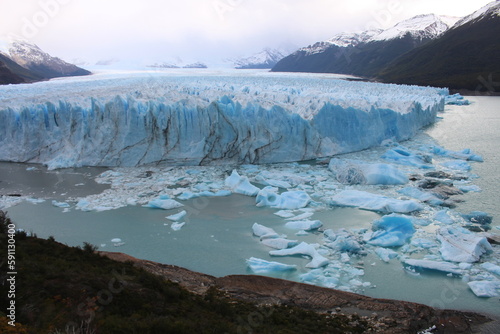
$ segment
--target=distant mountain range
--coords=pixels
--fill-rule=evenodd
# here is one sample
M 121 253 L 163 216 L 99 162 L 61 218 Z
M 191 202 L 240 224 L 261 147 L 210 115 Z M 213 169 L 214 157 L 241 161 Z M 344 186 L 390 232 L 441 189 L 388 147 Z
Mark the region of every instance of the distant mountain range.
M 276 64 L 288 54 L 286 51 L 277 49 L 266 48 L 261 51 L 249 57 L 245 57 L 237 59 L 231 61 L 236 69 L 269 69 L 273 68 Z
M 278 72 L 310 72 L 351 74 L 385 82 L 425 85 L 444 86 L 454 89 L 467 89 L 472 90 L 494 84 L 493 78 L 500 79 L 500 1 L 494 1 L 469 16 L 462 18 L 432 15 L 420 15 L 401 22 L 386 30 L 371 30 L 360 33 L 341 33 L 326 41 L 302 48 L 279 61 L 271 70 Z
M 360 33 L 341 33 L 326 41 L 302 48 L 278 62 L 272 71 L 281 72 L 309 72 L 332 73 L 350 74 L 370 77 L 376 74 L 379 70 L 398 57 L 436 38 L 460 18 L 444 17 L 431 14 L 429 15 L 420 15 L 401 22 L 386 30 L 378 29 L 370 30 Z
M 91 74 L 90 72 L 74 65 L 66 62 L 43 51 L 37 46 L 25 41 L 14 41 L 12 42 L 0 41 L 0 84 L 9 84 L 33 82 L 57 77 L 72 76 L 78 76 Z

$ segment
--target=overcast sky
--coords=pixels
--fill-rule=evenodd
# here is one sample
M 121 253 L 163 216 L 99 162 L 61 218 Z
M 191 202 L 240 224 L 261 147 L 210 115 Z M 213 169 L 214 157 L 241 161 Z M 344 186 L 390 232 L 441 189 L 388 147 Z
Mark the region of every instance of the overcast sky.
M 79 58 L 87 59 L 92 61 L 115 58 L 122 59 L 141 59 L 147 61 L 161 61 L 179 57 L 185 62 L 199 60 L 215 62 L 225 58 L 250 55 L 266 47 L 301 47 L 329 38 L 339 32 L 361 31 L 373 27 L 387 28 L 404 19 L 420 14 L 434 13 L 442 15 L 465 16 L 487 4 L 489 0 L 261 0 L 40 0 L 0 0 L 0 35 L 18 35 L 35 43 L 48 52 L 69 61 Z

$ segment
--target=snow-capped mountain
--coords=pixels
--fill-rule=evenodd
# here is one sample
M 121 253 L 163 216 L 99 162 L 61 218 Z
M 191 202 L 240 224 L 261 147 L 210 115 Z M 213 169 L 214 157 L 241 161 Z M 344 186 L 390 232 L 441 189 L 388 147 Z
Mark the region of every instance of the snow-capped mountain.
M 87 75 L 91 73 L 72 64 L 70 64 L 41 50 L 37 45 L 22 40 L 8 41 L 2 40 L 0 43 L 0 53 L 4 58 L 4 64 L 9 70 L 22 78 L 27 82 L 57 77 Z M 23 69 L 22 71 L 19 67 Z
M 261 51 L 249 57 L 242 58 L 231 61 L 234 63 L 234 67 L 238 69 L 269 69 L 276 65 L 277 62 L 283 58 L 288 54 L 286 51 L 277 49 L 266 48 Z
M 419 48 L 415 49 L 399 58 L 377 74 L 377 79 L 389 82 L 424 85 L 443 86 L 455 89 L 465 89 L 472 90 L 477 93 L 496 94 L 500 91 L 500 39 L 500 1 L 495 1 L 458 21 L 452 28 L 448 30 L 431 43 L 426 44 Z
M 351 74 L 365 76 L 371 76 L 379 69 L 399 56 L 439 36 L 459 20 L 459 17 L 440 16 L 430 14 L 426 15 L 419 15 L 401 22 L 385 30 L 379 29 L 368 30 L 361 33 L 340 33 L 325 41 L 316 43 L 310 46 L 302 48 L 279 62 L 272 70 L 277 71 L 308 72 L 322 72 Z

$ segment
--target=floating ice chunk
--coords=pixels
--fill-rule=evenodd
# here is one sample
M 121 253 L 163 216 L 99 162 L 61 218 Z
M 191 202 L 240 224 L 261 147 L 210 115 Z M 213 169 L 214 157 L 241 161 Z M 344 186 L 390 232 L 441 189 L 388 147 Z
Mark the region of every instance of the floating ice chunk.
M 296 265 L 289 265 L 277 262 L 268 261 L 261 259 L 252 257 L 246 260 L 247 264 L 253 272 L 258 274 L 263 273 L 281 272 L 286 271 L 291 271 L 296 270 Z
M 340 278 L 333 276 L 327 276 L 324 270 L 320 269 L 313 269 L 306 273 L 299 276 L 300 281 L 304 283 L 313 285 L 322 286 L 330 288 L 336 288 L 340 283 Z
M 279 238 L 279 235 L 272 229 L 257 223 L 254 223 L 252 227 L 253 233 L 255 235 L 261 238 L 262 241 L 262 239 L 275 238 Z
M 488 213 L 480 211 L 473 211 L 467 214 L 462 214 L 462 217 L 468 221 L 472 223 L 474 223 L 482 225 L 489 225 L 493 222 L 493 217 L 488 214 Z
M 395 214 L 391 214 L 383 217 L 381 219 L 377 220 L 372 223 L 372 231 L 368 231 L 364 236 L 364 240 L 373 245 L 384 247 L 395 247 L 404 245 L 413 235 L 415 231 L 412 221 L 409 217 Z
M 24 199 L 26 200 L 26 201 L 31 203 L 34 204 L 38 204 L 42 203 L 46 201 L 45 199 L 42 199 L 29 197 Z
M 478 297 L 486 297 L 484 298 L 493 297 L 498 297 L 500 294 L 498 293 L 498 289 L 500 289 L 500 281 L 470 281 L 472 282 L 468 282 L 468 285 L 474 294 Z
M 441 244 L 440 252 L 443 259 L 447 261 L 460 262 L 469 262 L 467 263 L 477 262 L 483 254 L 492 252 L 493 250 L 491 246 L 485 237 L 478 236 L 463 228 L 456 228 L 446 227 L 438 230 L 437 237 Z
M 372 164 L 350 160 L 344 160 L 335 158 L 331 158 L 329 165 L 329 169 L 336 175 L 336 179 L 340 182 L 346 184 L 391 185 L 406 184 L 408 180 L 407 176 L 392 165 L 378 163 Z
M 288 228 L 297 230 L 301 230 L 310 231 L 316 229 L 317 229 L 323 225 L 321 221 L 317 220 L 303 220 L 301 221 L 291 221 L 286 223 L 285 226 Z
M 436 205 L 441 205 L 445 202 L 436 196 L 428 192 L 427 192 L 415 187 L 406 187 L 399 190 L 398 189 L 398 193 L 417 199 L 423 202 L 428 202 L 429 204 Z
M 407 265 L 424 269 L 440 271 L 442 272 L 460 275 L 462 274 L 461 268 L 455 264 L 449 262 L 441 261 L 424 260 L 412 259 L 404 259 L 402 262 Z
M 268 253 L 272 256 L 279 256 L 302 255 L 306 255 L 311 257 L 313 259 L 305 266 L 308 268 L 319 268 L 327 265 L 329 261 L 319 253 L 313 245 L 305 243 L 304 241 L 299 244 L 291 248 L 279 250 L 271 251 Z
M 148 204 L 142 206 L 145 207 L 154 208 L 168 210 L 183 207 L 184 205 L 172 199 L 164 199 L 162 197 L 155 199 L 151 200 Z
M 274 214 L 280 217 L 285 218 L 290 218 L 295 216 L 295 214 L 290 210 L 280 210 L 274 213 Z
M 467 162 L 463 160 L 453 160 L 455 161 L 451 161 L 445 162 L 441 164 L 442 166 L 452 170 L 458 171 L 467 172 L 471 170 L 471 165 Z
M 361 251 L 362 247 L 357 240 L 356 241 L 352 235 L 340 235 L 335 237 L 333 242 L 325 243 L 325 246 L 337 251 L 344 252 L 357 253 Z M 328 240 L 332 240 L 332 236 L 328 236 Z
M 52 200 L 52 205 L 56 207 L 63 208 L 68 208 L 71 206 L 67 203 L 65 202 L 59 202 L 55 200 Z
M 177 221 L 181 220 L 185 215 L 186 217 L 187 212 L 184 210 L 176 214 L 168 216 L 166 218 L 173 221 Z
M 458 93 L 455 94 L 446 96 L 445 99 L 445 104 L 450 105 L 461 105 L 459 106 L 466 105 L 470 105 L 470 101 L 465 99 Z
M 433 168 L 432 164 L 432 158 L 429 156 L 421 154 L 414 154 L 404 147 L 400 146 L 389 150 L 381 156 L 384 159 L 399 164 L 404 165 L 413 166 L 424 169 L 428 169 Z
M 479 186 L 475 185 L 456 185 L 456 187 L 460 190 L 465 193 L 470 192 L 481 192 L 482 190 Z
M 397 212 L 398 213 L 407 213 L 424 209 L 420 204 L 412 200 L 400 200 L 391 198 L 381 195 L 355 190 L 344 190 L 330 199 L 330 204 L 333 205 L 339 206 L 358 207 L 362 209 L 387 213 Z
M 309 232 L 302 230 L 299 231 L 294 234 L 297 236 L 305 236 L 309 235 Z
M 115 238 L 111 239 L 111 242 L 116 243 L 121 243 L 122 241 L 122 239 L 118 238 Z
M 270 187 L 266 187 L 258 192 L 256 199 L 256 205 L 260 207 L 261 206 L 269 206 L 273 208 L 282 209 L 287 209 L 292 210 L 302 208 L 308 205 L 311 200 L 310 196 L 304 191 L 287 191 L 277 195 L 277 188 Z
M 348 253 L 341 253 L 340 260 L 342 263 L 346 263 L 350 262 L 350 255 L 349 257 Z
M 489 262 L 485 262 L 480 265 L 482 268 L 490 272 L 499 276 L 500 276 L 500 266 L 494 264 Z
M 435 242 L 428 239 L 422 238 L 413 238 L 411 241 L 411 245 L 422 248 L 427 249 L 437 246 L 437 245 Z
M 277 249 L 283 249 L 293 247 L 299 244 L 297 240 L 290 240 L 282 238 L 269 238 L 267 239 L 263 239 L 261 243 L 269 247 Z
M 231 175 L 225 179 L 225 185 L 230 188 L 232 192 L 245 195 L 252 196 L 256 196 L 260 189 L 256 186 L 252 185 L 246 176 L 240 176 L 235 169 L 233 170 Z
M 275 187 L 287 189 L 292 187 L 292 185 L 288 182 L 279 180 L 271 179 L 267 179 L 263 176 L 262 175 L 258 175 L 255 177 L 255 181 L 266 186 L 270 186 Z
M 171 229 L 175 231 L 179 231 L 186 223 L 184 222 L 178 223 L 180 222 L 175 222 L 171 224 Z
M 386 248 L 378 247 L 375 250 L 375 252 L 383 262 L 388 262 L 392 259 L 397 257 L 398 255 L 398 253 L 392 250 Z
M 296 216 L 288 217 L 287 220 L 303 220 L 308 218 L 314 215 L 314 212 L 305 212 L 301 214 Z
M 448 213 L 450 211 L 446 210 L 439 210 L 433 217 L 433 219 L 439 222 L 449 225 L 454 224 L 455 221 L 454 221 L 452 217 L 450 217 Z
M 434 146 L 432 149 L 432 153 L 442 156 L 458 159 L 466 160 L 471 161 L 482 162 L 484 161 L 482 157 L 473 153 L 470 149 L 465 149 L 461 151 L 455 151 L 447 150 L 443 148 L 438 146 Z

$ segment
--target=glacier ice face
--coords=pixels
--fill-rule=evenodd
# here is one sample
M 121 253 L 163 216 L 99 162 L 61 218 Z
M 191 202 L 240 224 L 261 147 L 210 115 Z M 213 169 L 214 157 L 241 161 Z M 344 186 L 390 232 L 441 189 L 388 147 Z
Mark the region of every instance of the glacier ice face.
M 157 74 L 129 74 L 125 76 L 95 76 L 84 79 L 67 79 L 17 87 L 0 87 L 0 143 L 0 160 L 9 161 L 44 163 L 52 169 L 76 166 L 133 166 L 149 164 L 202 165 L 221 163 L 256 164 L 306 160 L 359 150 L 378 145 L 386 139 L 401 140 L 410 138 L 422 127 L 434 122 L 437 111 L 444 108 L 444 97 L 439 89 L 330 80 L 308 77 L 256 77 L 208 75 L 172 76 Z

